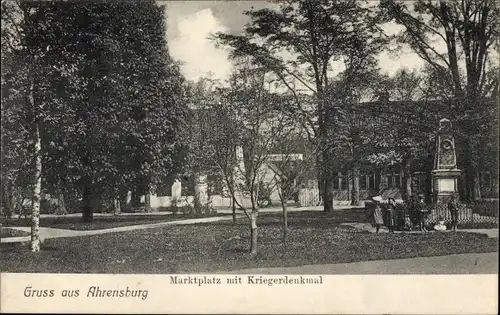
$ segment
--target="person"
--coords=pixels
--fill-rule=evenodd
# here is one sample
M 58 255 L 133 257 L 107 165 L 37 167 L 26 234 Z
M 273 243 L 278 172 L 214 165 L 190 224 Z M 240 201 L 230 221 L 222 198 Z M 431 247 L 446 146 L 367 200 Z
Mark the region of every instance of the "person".
M 434 225 L 434 230 L 439 231 L 446 231 L 447 227 L 446 227 L 444 219 L 441 217 L 439 217 L 438 224 Z
M 372 199 L 374 203 L 373 216 L 374 221 L 376 229 L 376 233 L 379 233 L 379 231 L 384 222 L 383 217 L 383 212 L 380 204 L 382 200 L 382 197 L 378 196 L 376 196 L 372 198 Z
M 421 193 L 419 196 L 418 194 L 418 201 L 415 208 L 416 208 L 416 212 L 418 221 L 418 224 L 420 231 L 426 231 L 425 226 L 425 221 L 427 217 L 428 211 L 426 203 L 425 205 L 424 197 Z
M 386 209 L 386 223 L 390 233 L 394 233 L 394 229 L 396 224 L 396 217 L 395 219 L 396 213 L 396 203 L 394 198 L 388 198 L 388 203 Z
M 411 231 L 412 227 L 417 225 L 418 223 L 418 219 L 417 202 L 416 197 L 413 195 L 412 195 L 409 200 L 408 207 L 408 215 L 410 223 L 408 226 L 409 226 Z
M 455 195 L 452 195 L 449 200 L 448 205 L 448 210 L 450 211 L 451 217 L 451 225 L 452 223 L 451 229 L 452 231 L 456 231 L 457 229 L 458 213 L 458 209 L 456 197 Z

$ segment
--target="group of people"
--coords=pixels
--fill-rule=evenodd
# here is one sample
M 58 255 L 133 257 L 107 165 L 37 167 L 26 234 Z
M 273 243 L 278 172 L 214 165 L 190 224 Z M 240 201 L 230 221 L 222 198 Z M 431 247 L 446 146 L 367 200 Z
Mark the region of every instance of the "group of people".
M 426 231 L 425 222 L 428 216 L 431 212 L 431 208 L 425 203 L 424 195 L 411 196 L 407 206 L 397 209 L 395 199 L 391 198 L 387 198 L 387 203 L 383 203 L 383 198 L 379 196 L 372 197 L 371 208 L 367 207 L 369 211 L 369 215 L 373 220 L 377 234 L 382 226 L 386 226 L 390 233 L 394 233 L 395 229 L 410 231 L 416 226 L 421 231 Z M 448 205 L 448 209 L 451 215 L 451 226 L 452 230 L 457 230 L 458 210 L 456 196 L 451 196 Z M 434 227 L 435 230 L 442 231 L 447 228 L 442 217 L 440 217 L 437 224 Z

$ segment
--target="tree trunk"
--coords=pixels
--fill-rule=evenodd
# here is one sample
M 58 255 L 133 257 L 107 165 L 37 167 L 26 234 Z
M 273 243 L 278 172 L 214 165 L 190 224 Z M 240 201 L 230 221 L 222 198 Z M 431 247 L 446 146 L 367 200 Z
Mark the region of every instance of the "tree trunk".
M 250 223 L 251 237 L 250 252 L 252 256 L 256 256 L 257 254 L 257 249 L 258 231 L 257 222 L 258 212 L 254 210 L 253 210 L 250 216 L 251 218 Z
M 118 202 L 117 206 L 120 208 L 116 209 L 115 207 L 115 214 L 120 214 L 125 211 L 127 211 L 127 199 L 128 191 L 125 189 L 121 189 L 119 192 L 118 198 Z
M 402 196 L 405 203 L 408 203 L 412 194 L 412 179 L 411 172 L 408 172 L 404 171 L 403 178 L 403 183 L 404 187 Z
M 402 196 L 405 203 L 409 202 L 410 198 L 412 194 L 412 181 L 411 166 L 413 159 L 411 156 L 407 158 L 406 158 L 404 162 L 402 172 L 403 170 L 403 183 Z
M 481 199 L 480 179 L 479 171 L 477 167 L 474 166 L 473 168 L 472 189 L 472 201 L 477 201 Z
M 331 181 L 327 175 L 327 179 L 323 181 L 323 195 L 324 211 L 327 212 L 332 212 L 333 210 L 333 198 L 332 185 Z
M 93 195 L 90 181 L 86 178 L 84 185 L 82 199 L 83 206 L 82 215 L 82 220 L 85 222 L 92 222 L 93 220 Z
M 232 219 L 233 225 L 236 224 L 236 204 L 234 196 L 232 198 Z
M 323 201 L 323 192 L 324 188 L 323 187 L 323 179 L 322 175 L 320 175 L 317 182 L 318 186 L 318 196 L 319 198 L 317 203 L 316 206 L 320 206 Z
M 286 199 L 284 202 L 282 199 L 282 208 L 283 214 L 282 212 L 283 220 L 283 241 L 285 244 L 287 240 L 288 224 L 288 218 L 287 207 L 287 203 Z
M 137 189 L 136 187 L 132 192 L 131 200 L 131 204 L 133 208 L 136 208 L 140 206 L 140 194 Z
M 13 188 L 11 184 L 10 180 L 4 180 L 2 177 L 1 187 L 2 185 L 2 195 L 1 193 L 2 201 L 2 215 L 4 215 L 6 219 L 10 219 L 15 210 L 13 206 L 14 205 L 13 200 Z
M 359 173 L 360 173 L 358 165 L 354 165 L 352 171 L 352 188 L 351 201 L 351 205 L 355 206 L 359 206 L 360 204 L 360 198 Z
M 145 194 L 145 212 L 150 213 L 151 211 L 151 195 L 149 191 Z
M 352 174 L 351 170 L 347 169 L 345 172 L 344 176 L 346 185 L 347 195 L 348 200 L 350 200 L 352 197 Z M 342 181 L 341 179 L 340 185 L 340 189 L 342 192 Z
M 34 152 L 36 160 L 35 161 L 35 183 L 32 203 L 31 226 L 31 252 L 40 252 L 40 246 L 39 223 L 40 218 L 41 182 L 42 167 L 41 152 L 41 141 L 38 123 L 36 126 L 36 137 L 35 152 Z
M 120 215 L 121 213 L 121 199 L 119 196 L 118 198 L 114 200 L 114 215 Z
M 65 200 L 64 195 L 61 188 L 58 190 L 60 190 L 58 196 L 58 204 L 59 214 L 65 215 L 68 213 L 65 204 Z
M 321 164 L 317 166 L 322 169 L 321 176 L 322 174 L 322 182 L 323 186 L 322 195 L 324 207 L 325 212 L 333 212 L 333 200 L 332 179 L 331 172 L 329 162 L 328 164 L 329 158 L 329 152 L 325 149 L 321 154 Z
M 321 205 L 324 199 L 324 194 L 323 196 L 324 190 L 324 184 L 323 186 L 324 180 L 324 173 L 325 173 L 322 169 L 322 158 L 321 160 L 322 155 L 321 154 L 317 154 L 316 159 L 317 179 L 318 191 L 318 195 L 319 199 L 316 205 L 317 206 Z
M 466 177 L 466 196 L 467 200 L 473 202 L 479 200 L 481 197 L 480 185 L 479 180 L 479 170 L 477 165 L 476 154 L 472 145 L 469 139 L 467 139 L 466 144 L 466 153 L 465 151 L 466 157 L 466 171 L 465 169 Z

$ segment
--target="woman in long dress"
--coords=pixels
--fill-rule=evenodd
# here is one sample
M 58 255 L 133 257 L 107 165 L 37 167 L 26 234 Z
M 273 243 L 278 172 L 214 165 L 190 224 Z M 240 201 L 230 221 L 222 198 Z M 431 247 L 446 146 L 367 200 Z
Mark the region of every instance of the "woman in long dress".
M 382 199 L 380 196 L 376 196 L 372 198 L 374 205 L 373 216 L 374 220 L 376 229 L 376 233 L 379 233 L 379 231 L 384 222 L 383 213 L 380 203 L 381 203 Z

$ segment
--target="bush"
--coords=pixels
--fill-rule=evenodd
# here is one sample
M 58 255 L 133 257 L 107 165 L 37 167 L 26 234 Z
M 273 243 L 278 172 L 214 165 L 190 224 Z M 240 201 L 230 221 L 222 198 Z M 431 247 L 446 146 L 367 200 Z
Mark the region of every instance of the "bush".
M 173 199 L 170 207 L 166 208 L 166 210 L 171 212 L 174 214 L 181 213 L 187 215 L 199 215 L 197 216 L 213 215 L 217 213 L 213 208 L 210 203 L 206 205 L 202 205 L 195 203 L 194 205 L 190 204 L 186 199 L 185 205 L 179 206 L 179 200 Z
M 43 214 L 56 214 L 58 211 L 59 206 L 58 205 L 53 203 L 46 199 L 42 199 L 40 202 L 40 213 Z

